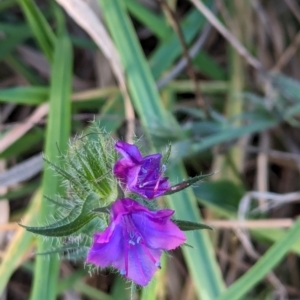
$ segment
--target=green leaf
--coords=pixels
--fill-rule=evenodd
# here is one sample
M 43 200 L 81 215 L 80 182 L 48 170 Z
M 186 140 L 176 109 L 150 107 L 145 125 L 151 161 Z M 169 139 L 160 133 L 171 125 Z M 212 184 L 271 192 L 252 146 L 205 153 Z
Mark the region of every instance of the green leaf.
M 0 293 L 1 295 L 6 287 L 7 289 L 7 284 L 15 270 L 19 267 L 20 260 L 29 250 L 32 245 L 33 240 L 33 236 L 21 228 L 19 228 L 15 233 L 5 251 L 3 254 L 2 259 L 0 266 Z M 24 218 L 24 222 L 31 222 L 35 220 L 39 212 L 42 198 L 41 190 L 38 190 L 34 195 L 31 200 L 29 208 L 28 208 Z
M 135 0 L 125 0 L 125 2 L 126 6 L 131 14 L 140 22 L 149 28 L 157 37 L 161 39 L 165 39 L 168 35 L 173 33 L 172 32 L 170 26 L 168 26 L 163 18 L 156 15 L 148 9 L 141 4 Z
M 49 96 L 49 89 L 46 87 L 15 87 L 17 88 L 12 88 L 4 89 L 0 90 L 0 102 L 5 102 L 19 104 L 34 105 L 38 105 L 43 103 L 47 101 Z
M 21 31 L 20 33 L 16 34 L 10 35 L 6 38 L 5 39 L 1 39 L 0 56 L 0 60 L 1 60 L 5 59 L 7 55 L 11 53 L 16 47 L 24 42 L 30 35 L 31 34 L 26 33 Z
M 57 164 L 59 155 L 58 147 L 64 153 L 68 147 L 68 142 L 70 133 L 71 107 L 70 103 L 71 89 L 71 85 L 73 58 L 71 45 L 67 36 L 61 36 L 55 42 L 55 49 L 53 59 L 53 64 L 51 67 L 51 78 L 49 112 L 46 136 L 45 154 L 53 163 Z M 43 299 L 52 300 L 56 299 L 56 288 L 59 269 L 59 262 L 55 255 L 49 255 L 49 259 L 45 260 L 43 257 L 37 257 L 35 267 L 33 289 L 29 300 L 39 300 Z M 58 178 L 50 168 L 45 164 L 43 179 L 43 193 L 50 197 L 54 197 L 58 194 L 63 194 L 63 188 Z M 55 210 L 49 206 L 48 202 L 44 201 L 40 209 L 39 216 L 39 222 L 44 223 L 50 216 L 54 214 Z M 42 252 L 46 251 L 51 247 L 56 246 L 50 241 L 44 241 L 41 237 L 38 241 L 38 252 Z M 23 4 L 30 5 L 27 0 Z M 38 20 L 34 20 L 38 25 Z
M 57 237 L 68 236 L 80 230 L 84 226 L 97 216 L 97 215 L 93 210 L 94 207 L 99 205 L 99 197 L 94 194 L 90 194 L 84 202 L 82 206 L 77 206 L 65 217 L 61 220 L 50 225 L 42 227 L 33 227 L 27 226 L 20 224 L 20 226 L 24 227 L 27 231 L 41 235 L 51 237 Z
M 58 284 L 58 288 L 57 293 L 58 295 L 64 292 L 64 291 L 72 289 L 75 284 L 79 281 L 82 281 L 87 274 L 88 276 L 88 271 L 84 269 L 81 269 L 74 271 L 71 275 L 65 278 L 61 279 L 59 283 Z
M 11 69 L 25 79 L 29 83 L 33 85 L 40 85 L 44 83 L 44 79 L 40 77 L 40 75 L 33 69 L 23 61 L 17 53 L 12 53 L 8 55 L 7 55 L 5 59 L 5 62 L 9 67 Z
M 124 299 L 128 299 L 128 289 L 126 285 L 126 282 L 124 278 L 117 276 L 119 277 L 116 277 L 113 283 L 113 285 L 111 289 L 111 293 L 112 299 L 110 300 L 117 300 Z
M 282 94 L 288 98 L 293 100 L 300 101 L 300 82 L 292 78 L 279 74 L 281 75 L 276 75 L 271 77 L 272 82 L 275 86 L 280 92 Z
M 213 175 L 215 173 L 210 173 L 212 174 L 200 175 L 199 175 L 181 182 L 175 185 L 170 187 L 169 190 L 163 195 L 170 195 L 176 193 L 185 189 L 196 183 L 205 179 Z
M 207 137 L 203 138 L 200 143 L 198 142 L 196 143 L 191 140 L 180 141 L 172 144 L 173 149 L 176 156 L 172 155 L 172 162 L 176 162 L 174 161 L 185 158 L 188 156 L 195 155 L 216 145 L 221 143 L 228 142 L 246 135 L 264 131 L 273 127 L 277 125 L 281 121 L 278 119 L 270 118 L 263 120 L 258 120 L 247 126 L 242 126 L 238 127 L 228 126 L 224 128 L 218 133 L 212 134 Z
M 113 132 L 117 130 L 121 125 L 125 119 L 125 115 L 124 102 L 121 96 L 117 95 L 119 96 L 115 97 L 109 101 L 107 101 L 103 107 L 99 116 L 96 120 L 96 124 L 97 123 L 99 128 L 105 128 L 107 132 Z
M 86 295 L 89 299 L 100 300 L 112 300 L 110 296 L 97 288 L 92 287 L 85 283 L 81 281 L 78 282 L 78 283 L 73 286 L 73 288 L 81 294 Z
M 40 10 L 33 0 L 19 0 L 20 5 L 24 12 L 30 26 L 41 48 L 49 61 L 52 61 L 54 53 L 54 49 L 56 40 L 56 38 L 49 24 Z
M 202 93 L 207 94 L 216 94 L 227 93 L 229 89 L 230 86 L 228 82 L 224 81 L 200 81 L 201 91 Z M 167 85 L 167 87 L 178 93 L 185 93 L 194 92 L 195 88 L 194 82 L 190 80 L 174 80 Z
M 35 128 L 34 128 L 28 133 L 24 135 L 17 140 L 5 150 L 4 151 L 0 153 L 0 158 L 9 158 L 13 157 L 18 156 L 21 154 L 23 154 L 29 150 L 31 151 L 35 149 L 36 145 L 40 145 L 42 142 L 45 134 L 43 129 L 37 127 Z
M 200 51 L 197 55 L 193 60 L 194 63 L 201 73 L 213 79 L 218 80 L 223 80 L 226 78 L 226 74 L 222 68 L 213 60 L 210 55 L 203 51 Z
M 198 230 L 205 229 L 214 230 L 211 227 L 202 223 L 193 222 L 189 221 L 173 219 L 172 221 L 176 224 L 177 224 L 180 229 L 184 231 Z
M 193 187 L 194 192 L 197 197 L 202 204 L 210 208 L 214 211 L 219 213 L 223 216 L 229 217 L 230 218 L 234 217 L 237 211 L 240 199 L 242 198 L 246 191 L 243 187 L 236 184 L 229 180 L 218 180 L 216 181 L 204 182 L 200 185 Z

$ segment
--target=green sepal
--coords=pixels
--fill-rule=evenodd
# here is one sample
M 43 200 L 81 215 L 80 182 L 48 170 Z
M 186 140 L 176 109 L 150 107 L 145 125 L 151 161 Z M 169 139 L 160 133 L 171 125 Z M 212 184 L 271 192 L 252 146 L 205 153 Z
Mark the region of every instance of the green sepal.
M 75 185 L 80 185 L 80 182 L 79 182 L 67 172 L 62 168 L 55 164 L 50 161 L 44 156 L 43 159 L 46 162 L 61 176 L 70 182 Z
M 174 193 L 176 193 L 189 187 L 194 184 L 207 178 L 213 175 L 215 173 L 212 173 L 204 175 L 199 175 L 192 178 L 190 178 L 175 185 L 169 188 L 164 195 L 170 195 Z
M 188 221 L 182 220 L 172 220 L 182 231 L 186 231 L 197 230 L 205 229 L 214 230 L 211 227 L 205 224 Z
M 57 201 L 57 200 L 52 199 L 52 198 L 45 195 L 44 196 L 45 200 L 46 199 L 53 204 L 54 204 L 59 207 L 64 209 L 71 210 L 72 208 L 72 206 L 66 202 L 65 203 Z
M 99 200 L 98 194 L 91 193 L 86 199 L 83 203 L 83 205 L 77 206 L 71 210 L 69 214 L 63 219 L 53 224 L 47 226 L 41 227 L 31 227 L 20 224 L 19 225 L 23 227 L 28 231 L 34 233 L 45 236 L 53 237 L 57 237 L 68 236 L 78 231 L 98 215 L 93 211 L 94 206 L 98 206 Z

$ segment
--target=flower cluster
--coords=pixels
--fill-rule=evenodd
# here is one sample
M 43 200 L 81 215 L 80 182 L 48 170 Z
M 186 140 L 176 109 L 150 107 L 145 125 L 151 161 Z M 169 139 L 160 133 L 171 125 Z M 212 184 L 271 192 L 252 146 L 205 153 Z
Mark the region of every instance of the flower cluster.
M 157 268 L 160 268 L 160 259 L 163 251 L 172 250 L 184 243 L 186 239 L 184 233 L 170 220 L 175 211 L 169 209 L 151 210 L 137 201 L 130 198 L 117 199 L 111 206 L 110 213 L 110 223 L 106 229 L 102 232 L 95 234 L 93 244 L 89 251 L 86 261 L 102 268 L 111 266 L 119 270 L 121 274 L 135 283 L 142 286 L 147 285 L 152 278 Z M 119 181 L 125 193 L 128 192 L 137 194 L 148 200 L 151 200 L 166 193 L 171 188 L 167 177 L 162 177 L 166 166 L 161 166 L 161 154 L 154 154 L 143 157 L 136 146 L 124 142 L 118 141 L 115 145 L 115 149 L 123 156 L 115 164 L 113 170 L 114 175 Z
M 136 145 L 132 145 L 121 141 L 115 143 L 109 135 L 93 126 L 95 133 L 99 138 L 87 136 L 75 140 L 70 145 L 68 153 L 62 156 L 60 165 L 53 164 L 45 158 L 44 159 L 63 180 L 67 193 L 54 199 L 47 197 L 49 201 L 57 207 L 57 212 L 54 216 L 55 222 L 38 227 L 19 224 L 28 231 L 55 240 L 54 247 L 41 254 L 57 253 L 62 256 L 72 260 L 85 259 L 92 270 L 95 266 L 101 268 L 112 267 L 118 270 L 124 277 L 141 286 L 145 286 L 150 282 L 160 265 L 160 261 L 163 251 L 169 251 L 185 243 L 186 239 L 183 231 L 210 228 L 206 225 L 185 220 L 173 219 L 174 211 L 169 209 L 158 209 L 156 198 L 163 195 L 170 195 L 178 192 L 210 175 L 200 175 L 178 183 L 172 186 L 164 175 L 165 167 L 162 163 L 162 155 L 157 153 L 143 157 Z M 118 196 L 121 188 L 122 195 Z

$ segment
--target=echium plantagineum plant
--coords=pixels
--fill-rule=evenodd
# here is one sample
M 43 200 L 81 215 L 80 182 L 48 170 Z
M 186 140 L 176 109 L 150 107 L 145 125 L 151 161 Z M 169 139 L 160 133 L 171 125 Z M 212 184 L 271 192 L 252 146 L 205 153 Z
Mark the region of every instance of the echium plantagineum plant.
M 160 260 L 163 252 L 172 250 L 186 243 L 184 231 L 209 228 L 205 225 L 192 222 L 173 219 L 174 211 L 169 209 L 158 209 L 157 198 L 164 195 L 170 195 L 188 187 L 206 177 L 202 175 L 184 181 L 172 186 L 165 175 L 166 165 L 171 150 L 169 146 L 164 158 L 158 153 L 143 156 L 136 145 L 120 141 L 115 142 L 108 134 L 94 127 L 98 131 L 84 137 L 78 138 L 73 141 L 67 154 L 61 157 L 62 162 L 61 166 L 54 165 L 45 158 L 52 168 L 62 177 L 67 188 L 67 196 L 54 199 L 48 199 L 57 206 L 57 221 L 43 227 L 32 227 L 21 225 L 29 231 L 38 234 L 57 240 L 55 249 L 51 249 L 43 254 L 58 253 L 67 258 L 75 260 L 83 259 L 91 269 L 111 267 L 119 271 L 119 273 L 134 284 L 141 286 L 147 286 L 160 266 Z

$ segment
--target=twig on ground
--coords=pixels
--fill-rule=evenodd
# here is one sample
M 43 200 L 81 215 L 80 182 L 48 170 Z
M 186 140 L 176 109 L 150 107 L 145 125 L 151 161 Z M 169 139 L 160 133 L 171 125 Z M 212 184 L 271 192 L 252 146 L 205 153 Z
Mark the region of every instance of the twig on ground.
M 34 111 L 31 115 L 24 123 L 17 126 L 13 129 L 0 140 L 0 153 L 4 151 L 6 149 L 12 144 L 26 133 L 48 113 L 49 106 L 48 103 L 45 103 L 40 106 L 34 110 Z
M 213 228 L 224 229 L 230 229 L 245 228 L 249 229 L 268 228 L 287 228 L 291 227 L 294 223 L 293 219 L 286 218 L 288 219 L 278 219 L 250 220 L 209 220 L 205 221 L 205 223 Z
M 204 111 L 207 117 L 209 116 L 208 108 L 207 104 L 205 100 L 201 94 L 199 83 L 194 69 L 187 45 L 186 44 L 184 36 L 180 26 L 180 24 L 176 14 L 169 6 L 167 2 L 164 0 L 157 0 L 160 4 L 163 9 L 167 12 L 172 19 L 173 22 L 171 22 L 174 30 L 178 36 L 180 42 L 183 49 L 184 56 L 187 62 L 188 74 L 193 82 L 194 82 L 195 88 L 195 94 L 198 105 L 203 108 Z
M 239 54 L 245 58 L 248 63 L 256 69 L 262 71 L 263 71 L 263 67 L 260 61 L 250 54 L 249 52 L 231 33 L 216 17 L 200 0 L 190 0 L 193 4 L 207 19 L 217 30 L 236 50 Z
M 162 88 L 166 85 L 172 80 L 176 78 L 188 64 L 188 61 L 186 57 L 182 57 L 170 71 L 162 78 L 157 82 L 157 85 L 158 89 Z M 192 47 L 190 49 L 188 53 L 191 58 L 194 58 L 203 46 L 211 30 L 211 25 L 207 24 Z M 198 84 L 199 86 L 199 81 Z

